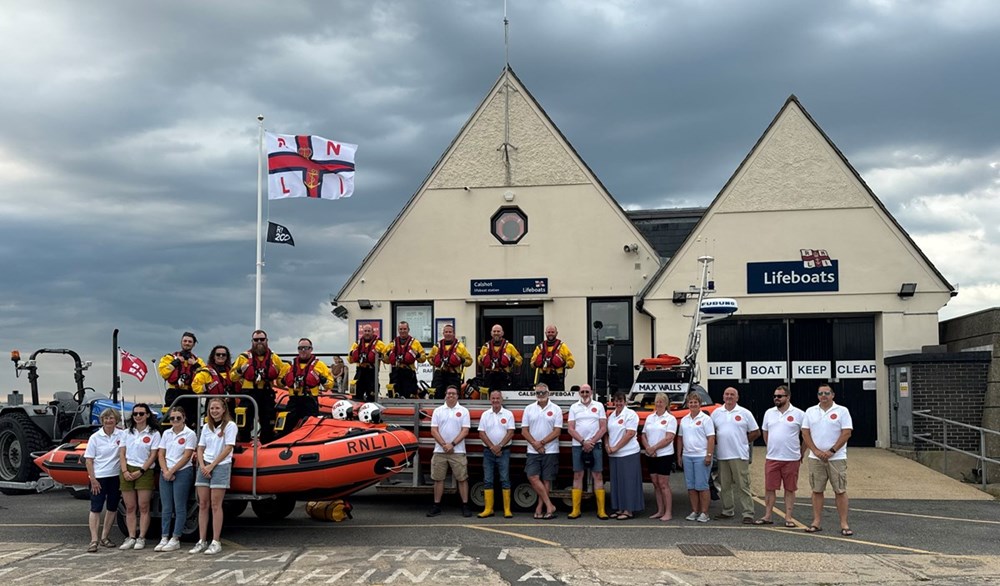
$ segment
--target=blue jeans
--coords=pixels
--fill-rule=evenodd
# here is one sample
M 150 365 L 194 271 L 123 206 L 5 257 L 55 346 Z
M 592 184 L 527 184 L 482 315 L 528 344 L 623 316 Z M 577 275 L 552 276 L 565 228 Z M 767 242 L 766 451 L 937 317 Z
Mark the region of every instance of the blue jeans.
M 501 451 L 499 456 L 494 455 L 492 451 L 488 449 L 484 450 L 483 455 L 484 479 L 484 489 L 489 490 L 494 490 L 494 469 L 499 466 L 501 489 L 510 489 L 510 449 L 508 448 Z
M 170 536 L 180 538 L 183 534 L 187 514 L 188 500 L 193 483 L 194 473 L 194 466 L 177 471 L 172 481 L 167 481 L 160 477 L 159 492 L 161 507 L 161 535 Z M 176 517 L 173 524 L 174 528 L 172 534 L 170 530 L 172 517 Z

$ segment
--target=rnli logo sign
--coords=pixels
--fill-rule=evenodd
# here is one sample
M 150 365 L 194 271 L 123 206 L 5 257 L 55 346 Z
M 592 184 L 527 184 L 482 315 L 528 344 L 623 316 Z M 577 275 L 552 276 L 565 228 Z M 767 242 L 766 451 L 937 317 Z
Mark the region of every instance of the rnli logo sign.
M 759 262 L 747 263 L 747 294 L 758 294 L 810 292 L 832 292 L 839 291 L 839 268 L 837 260 L 831 259 L 827 251 L 822 249 L 800 249 L 800 261 Z

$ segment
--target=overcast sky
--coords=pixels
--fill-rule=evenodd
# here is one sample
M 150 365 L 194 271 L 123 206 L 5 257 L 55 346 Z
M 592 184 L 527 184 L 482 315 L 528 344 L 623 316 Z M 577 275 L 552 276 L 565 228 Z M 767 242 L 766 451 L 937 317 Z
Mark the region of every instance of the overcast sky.
M 274 133 L 314 134 L 359 145 L 355 197 L 335 202 L 297 199 L 270 202 L 270 218 L 291 228 L 297 247 L 267 247 L 262 321 L 278 351 L 290 351 L 299 335 L 311 336 L 318 351 L 343 351 L 346 325 L 330 314 L 329 295 L 337 292 L 427 174 L 498 77 L 504 64 L 503 0 L 463 1 L 101 2 L 1 0 L 0 25 L 0 177 L 0 267 L 0 348 L 72 347 L 95 363 L 87 382 L 103 392 L 110 388 L 111 331 L 118 326 L 121 345 L 151 362 L 176 348 L 183 329 L 197 331 L 202 355 L 216 342 L 244 350 L 254 325 L 257 114 Z M 1000 77 L 1000 2 L 903 2 L 509 0 L 510 63 L 519 77 L 616 199 L 629 209 L 708 205 L 793 92 L 959 294 L 940 312 L 943 319 L 1000 304 Z M 71 386 L 70 363 L 58 357 L 40 362 L 42 397 Z M 158 396 L 163 383 L 152 373 L 144 384 L 124 377 L 125 392 Z M 10 365 L 0 370 L 0 401 L 13 388 L 29 390 Z

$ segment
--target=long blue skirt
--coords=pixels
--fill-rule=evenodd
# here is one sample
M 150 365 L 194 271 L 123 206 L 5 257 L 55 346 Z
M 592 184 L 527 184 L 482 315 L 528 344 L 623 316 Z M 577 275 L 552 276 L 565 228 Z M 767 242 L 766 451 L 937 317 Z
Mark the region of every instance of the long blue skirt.
M 611 502 L 612 512 L 622 510 L 634 513 L 644 510 L 644 500 L 640 453 L 625 456 L 609 458 L 611 473 Z

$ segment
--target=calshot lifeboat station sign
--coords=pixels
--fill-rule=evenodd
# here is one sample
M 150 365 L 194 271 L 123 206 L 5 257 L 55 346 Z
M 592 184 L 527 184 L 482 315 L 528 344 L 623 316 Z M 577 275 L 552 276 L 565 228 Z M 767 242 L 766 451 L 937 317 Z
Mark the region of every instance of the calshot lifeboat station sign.
M 747 263 L 747 294 L 758 294 L 810 292 L 835 292 L 839 290 L 839 272 L 838 261 L 830 258 L 826 250 L 812 249 L 800 249 L 801 260 L 782 262 L 757 262 Z
M 516 278 L 514 279 L 472 279 L 470 283 L 470 292 L 472 296 L 483 295 L 529 295 L 548 294 L 548 278 Z

